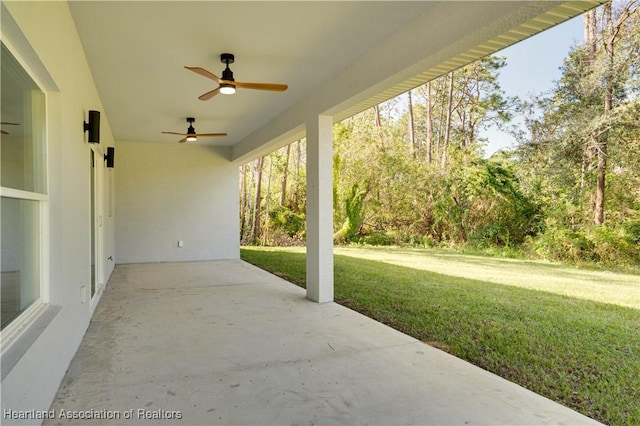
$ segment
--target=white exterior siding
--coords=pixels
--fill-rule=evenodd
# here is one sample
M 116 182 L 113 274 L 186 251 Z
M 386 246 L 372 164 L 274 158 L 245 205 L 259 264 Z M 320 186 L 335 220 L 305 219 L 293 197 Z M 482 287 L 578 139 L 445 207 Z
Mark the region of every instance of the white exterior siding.
M 40 322 L 33 324 L 10 345 L 3 341 L 2 410 L 47 410 L 88 326 L 91 315 L 100 293 L 91 302 L 89 292 L 91 277 L 91 259 L 90 148 L 82 127 L 89 109 L 102 111 L 100 153 L 114 145 L 112 134 L 85 57 L 83 49 L 66 2 L 8 2 L 2 4 L 2 40 L 15 54 L 24 67 L 41 85 L 46 94 L 47 120 L 48 200 L 44 220 L 48 230 L 43 237 L 45 259 L 43 300 L 52 307 Z M 101 281 L 104 285 L 113 270 L 114 262 L 107 258 L 114 255 L 114 220 L 104 210 L 107 205 L 104 163 L 99 161 L 98 203 L 102 219 L 100 256 Z M 3 418 L 2 424 L 20 423 L 39 424 L 39 420 L 20 421 Z M 81 294 L 83 286 L 85 294 L 83 303 Z
M 216 148 L 187 143 L 180 144 L 171 144 L 118 142 L 116 149 L 116 263 L 127 263 L 229 259 L 239 259 L 238 204 L 238 165 L 227 161 L 228 148 Z M 178 247 L 178 241 L 184 241 L 183 247 Z

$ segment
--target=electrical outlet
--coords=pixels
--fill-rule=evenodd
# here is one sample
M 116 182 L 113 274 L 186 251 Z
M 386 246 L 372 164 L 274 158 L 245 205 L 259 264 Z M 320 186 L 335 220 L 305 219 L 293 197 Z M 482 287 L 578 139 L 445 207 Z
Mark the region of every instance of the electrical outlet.
M 82 285 L 80 289 L 81 291 L 80 299 L 81 303 L 85 303 L 86 301 L 86 286 Z
M 178 242 L 178 247 L 181 248 L 184 246 L 184 241 L 180 240 Z

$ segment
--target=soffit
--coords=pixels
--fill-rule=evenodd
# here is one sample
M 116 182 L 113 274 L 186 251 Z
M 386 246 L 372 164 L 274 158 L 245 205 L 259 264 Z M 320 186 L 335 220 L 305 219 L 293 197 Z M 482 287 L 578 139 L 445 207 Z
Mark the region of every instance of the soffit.
M 606 1 L 574 1 L 559 4 L 546 12 L 499 35 L 491 38 L 466 51 L 451 58 L 442 61 L 437 66 L 431 67 L 416 75 L 365 100 L 340 111 L 335 117 L 338 122 L 414 88 L 419 86 L 488 55 L 490 55 L 552 27 L 568 20 L 604 3 Z
M 228 138 L 199 139 L 198 144 L 232 146 L 232 159 L 248 160 L 300 137 L 306 116 L 321 113 L 331 114 L 338 121 L 573 17 L 601 3 L 597 1 L 544 2 L 350 1 L 336 2 L 206 1 L 184 2 L 146 1 L 135 2 L 75 1 L 69 3 L 99 93 L 116 141 L 176 143 L 177 137 L 162 135 L 160 131 L 186 131 L 186 116 L 196 117 L 197 132 L 228 132 Z M 237 61 L 231 67 L 238 81 L 288 83 L 290 89 L 283 93 L 242 90 L 232 96 L 219 95 L 208 101 L 199 101 L 196 97 L 216 87 L 215 83 L 184 69 L 184 65 L 203 67 L 220 76 L 223 68 L 218 56 L 225 52 L 235 53 Z
M 198 144 L 233 145 L 303 98 L 320 84 L 329 80 L 343 68 L 432 6 L 430 2 L 362 1 L 327 2 L 215 1 L 174 2 L 170 1 L 70 1 L 69 5 L 98 90 L 116 141 L 175 143 L 176 137 L 162 135 L 161 131 L 186 132 L 185 117 L 196 117 L 195 129 L 199 132 L 228 132 L 226 138 L 199 139 Z M 220 76 L 223 68 L 218 55 L 225 52 L 236 54 L 236 61 L 231 67 L 237 81 L 286 83 L 290 87 L 284 94 L 252 90 L 240 90 L 233 96 L 219 95 L 206 102 L 198 100 L 198 96 L 215 88 L 216 83 L 189 71 L 182 66 L 197 66 L 205 68 Z

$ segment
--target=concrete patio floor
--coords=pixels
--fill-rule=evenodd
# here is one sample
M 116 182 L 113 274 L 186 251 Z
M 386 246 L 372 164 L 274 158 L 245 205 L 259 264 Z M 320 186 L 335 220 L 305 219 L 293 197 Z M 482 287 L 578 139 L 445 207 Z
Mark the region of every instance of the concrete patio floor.
M 280 425 L 299 424 L 597 424 L 593 420 L 335 303 L 317 304 L 307 300 L 303 289 L 239 260 L 224 261 L 117 265 L 86 335 L 62 383 L 51 409 L 77 416 L 95 415 L 113 417 L 97 420 L 57 418 L 44 424 L 180 424 L 187 425 L 242 424 Z

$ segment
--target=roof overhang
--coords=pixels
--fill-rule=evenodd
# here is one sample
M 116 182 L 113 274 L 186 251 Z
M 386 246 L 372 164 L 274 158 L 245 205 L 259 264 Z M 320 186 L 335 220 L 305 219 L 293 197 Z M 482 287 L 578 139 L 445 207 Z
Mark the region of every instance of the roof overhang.
M 228 138 L 197 142 L 227 146 L 232 161 L 245 162 L 276 149 L 304 136 L 305 123 L 317 115 L 329 115 L 337 122 L 484 56 L 491 54 L 597 6 L 602 1 L 432 1 L 254 2 L 178 2 L 148 1 L 134 2 L 74 1 L 69 4 L 116 141 L 176 143 L 160 131 L 183 131 L 185 116 L 196 117 L 196 129 L 201 132 L 229 132 Z M 184 65 L 205 67 L 219 75 L 222 69 L 218 56 L 224 52 L 236 53 L 234 72 L 237 80 L 289 83 L 289 90 L 283 94 L 247 90 L 232 96 L 219 95 L 207 102 L 198 101 L 197 96 L 214 88 L 211 81 L 185 70 Z

